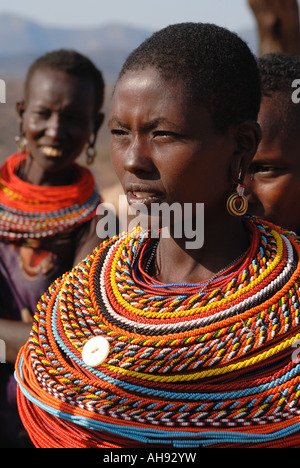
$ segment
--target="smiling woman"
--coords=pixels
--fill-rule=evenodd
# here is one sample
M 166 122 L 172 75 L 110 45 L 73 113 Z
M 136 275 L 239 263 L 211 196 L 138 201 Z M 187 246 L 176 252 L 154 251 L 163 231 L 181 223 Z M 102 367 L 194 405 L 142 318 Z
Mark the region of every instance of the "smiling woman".
M 72 165 L 75 160 L 82 152 L 92 134 L 94 139 L 102 119 L 102 114 L 94 115 L 94 92 L 93 84 L 88 77 L 84 78 L 70 75 L 61 70 L 38 69 L 32 76 L 30 81 L 27 100 L 18 103 L 18 110 L 21 120 L 21 125 L 29 150 L 29 155 L 26 159 L 22 172 L 23 179 L 32 184 L 48 186 L 68 185 L 73 180 Z
M 46 54 L 35 61 L 29 69 L 24 88 L 24 100 L 17 104 L 20 126 L 19 151 L 8 158 L 0 170 L 0 338 L 5 341 L 7 362 L 0 367 L 0 443 L 1 447 L 17 447 L 25 443 L 18 436 L 18 429 L 13 366 L 18 350 L 27 340 L 37 302 L 50 284 L 93 250 L 99 242 L 96 232 L 96 209 L 101 200 L 92 172 L 74 161 L 86 148 L 89 160 L 93 154 L 97 133 L 102 123 L 103 115 L 100 111 L 102 105 L 104 85 L 101 73 L 89 59 L 74 51 L 60 50 Z

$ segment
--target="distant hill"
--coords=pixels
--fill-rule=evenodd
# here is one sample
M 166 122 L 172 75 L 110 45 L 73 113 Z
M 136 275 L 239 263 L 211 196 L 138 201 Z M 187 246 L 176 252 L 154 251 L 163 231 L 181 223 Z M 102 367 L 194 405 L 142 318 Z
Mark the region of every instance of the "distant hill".
M 60 48 L 72 48 L 89 56 L 99 66 L 107 80 L 111 81 L 115 78 L 126 56 L 147 37 L 151 35 L 152 31 L 124 26 L 117 24 L 110 24 L 88 29 L 68 29 L 49 27 L 44 26 L 32 21 L 10 14 L 1 14 L 0 19 L 0 76 L 4 79 L 9 77 L 22 78 L 27 67 L 36 57 L 48 51 Z

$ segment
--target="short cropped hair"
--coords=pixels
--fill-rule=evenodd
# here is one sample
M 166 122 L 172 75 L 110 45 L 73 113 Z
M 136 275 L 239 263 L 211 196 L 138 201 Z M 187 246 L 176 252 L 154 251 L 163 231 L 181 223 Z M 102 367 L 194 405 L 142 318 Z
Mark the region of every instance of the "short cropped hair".
M 95 96 L 95 110 L 97 111 L 102 107 L 104 96 L 104 80 L 101 72 L 89 58 L 76 51 L 67 49 L 59 49 L 45 54 L 35 60 L 28 69 L 24 85 L 25 100 L 28 97 L 30 82 L 34 73 L 40 69 L 49 69 L 61 71 L 80 78 L 89 80 L 93 84 Z
M 292 55 L 279 52 L 275 52 L 264 55 L 257 60 L 261 78 L 262 97 L 272 98 L 274 101 L 280 99 L 277 106 L 278 112 L 280 112 L 281 124 L 281 131 L 289 134 L 294 132 L 299 133 L 300 123 L 300 104 L 292 102 L 292 94 L 295 89 L 292 86 L 293 81 L 300 78 L 300 57 L 296 55 Z
M 189 22 L 171 25 L 155 33 L 147 39 L 129 55 L 124 64 L 119 75 L 118 80 L 128 71 L 143 69 L 150 66 L 158 70 L 165 80 L 182 80 L 188 97 L 207 108 L 212 118 L 216 130 L 223 131 L 232 123 L 240 123 L 247 120 L 256 120 L 259 109 L 261 96 L 260 81 L 256 60 L 246 43 L 235 34 L 224 28 L 211 24 Z
M 291 55 L 280 52 L 275 52 L 264 55 L 258 59 L 258 65 L 261 77 L 262 95 L 265 96 L 271 95 L 276 92 L 281 92 L 291 94 L 293 90 L 292 87 L 292 82 L 296 79 L 300 79 L 300 57 L 295 55 Z

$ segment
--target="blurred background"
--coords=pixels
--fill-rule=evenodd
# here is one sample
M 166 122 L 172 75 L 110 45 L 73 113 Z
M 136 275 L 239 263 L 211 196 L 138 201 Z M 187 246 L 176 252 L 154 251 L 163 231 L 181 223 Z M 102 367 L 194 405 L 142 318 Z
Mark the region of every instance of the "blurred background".
M 107 116 L 113 86 L 124 59 L 138 45 L 153 32 L 169 24 L 189 21 L 214 23 L 234 31 L 247 42 L 254 54 L 259 55 L 269 51 L 280 50 L 290 53 L 300 53 L 298 0 L 290 0 L 129 0 L 54 0 L 50 2 L 38 0 L 0 0 L 0 78 L 6 82 L 6 103 L 0 103 L 0 164 L 17 149 L 13 138 L 18 134 L 18 124 L 15 104 L 22 96 L 24 79 L 27 68 L 35 58 L 48 51 L 60 48 L 72 48 L 89 56 L 102 71 L 106 85 L 106 96 L 104 110 Z M 118 192 L 118 183 L 110 164 L 109 153 L 109 134 L 106 121 L 98 135 L 98 157 L 92 168 L 99 186 L 108 195 Z M 84 164 L 84 156 L 80 161 Z

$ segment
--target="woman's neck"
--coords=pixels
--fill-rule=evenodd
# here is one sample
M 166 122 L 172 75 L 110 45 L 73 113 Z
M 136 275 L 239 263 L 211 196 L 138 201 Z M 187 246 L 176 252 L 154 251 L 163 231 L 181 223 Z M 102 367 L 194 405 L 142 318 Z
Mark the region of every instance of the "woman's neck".
M 63 170 L 52 172 L 46 170 L 40 166 L 28 155 L 23 165 L 19 168 L 18 172 L 18 176 L 24 181 L 38 186 L 60 186 L 69 185 L 73 183 L 74 177 L 74 170 L 73 166 L 65 168 Z
M 156 254 L 156 266 L 155 278 L 164 283 L 197 283 L 205 281 L 213 277 L 214 275 L 230 265 L 242 255 L 247 249 L 249 245 L 249 235 L 241 219 L 232 217 L 227 220 L 227 228 L 218 223 L 215 227 L 205 224 L 204 231 L 204 242 L 202 247 L 198 249 L 185 249 L 185 239 L 165 238 L 161 237 L 159 243 Z

